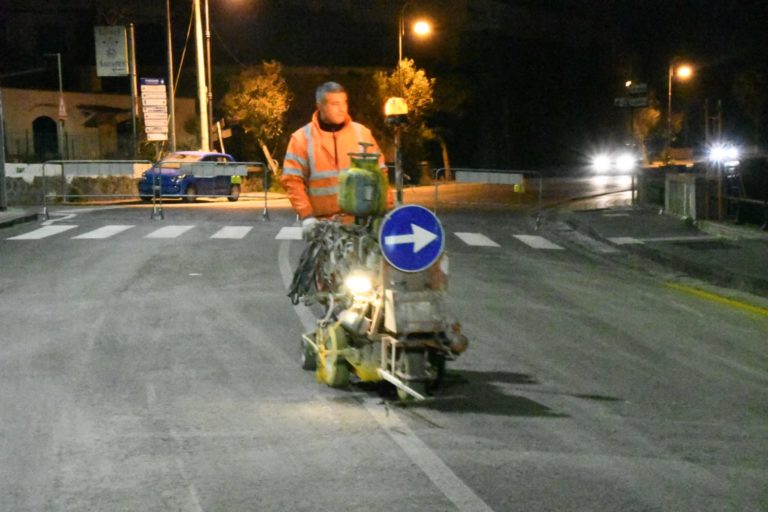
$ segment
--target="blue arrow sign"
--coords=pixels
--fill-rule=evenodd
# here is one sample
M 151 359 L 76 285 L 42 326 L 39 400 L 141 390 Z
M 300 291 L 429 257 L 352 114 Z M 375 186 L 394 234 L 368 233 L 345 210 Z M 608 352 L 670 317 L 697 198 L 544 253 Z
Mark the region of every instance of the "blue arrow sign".
M 394 210 L 385 217 L 379 233 L 379 243 L 384 257 L 393 267 L 405 272 L 417 272 L 425 269 L 432 265 L 443 252 L 445 240 L 444 233 L 441 223 L 431 211 L 421 206 L 415 205 L 405 205 Z

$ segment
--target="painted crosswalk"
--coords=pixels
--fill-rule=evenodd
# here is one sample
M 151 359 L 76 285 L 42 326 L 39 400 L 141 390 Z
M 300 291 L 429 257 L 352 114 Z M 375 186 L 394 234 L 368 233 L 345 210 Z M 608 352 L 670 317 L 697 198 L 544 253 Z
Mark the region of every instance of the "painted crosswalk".
M 76 240 L 104 240 L 119 237 L 131 237 L 147 239 L 173 240 L 185 236 L 191 239 L 203 237 L 214 240 L 245 240 L 260 232 L 261 226 L 247 225 L 216 226 L 214 231 L 210 225 L 196 225 L 192 224 L 160 226 L 152 225 L 139 226 L 132 224 L 110 224 L 85 230 L 80 226 L 73 224 L 52 224 L 42 226 L 25 233 L 7 238 L 7 240 L 40 240 L 52 238 L 67 233 L 69 238 Z M 452 233 L 460 245 L 475 248 L 487 248 L 491 251 L 522 245 L 530 249 L 548 251 L 564 250 L 563 246 L 542 235 L 516 234 L 492 237 L 484 233 L 479 232 L 457 231 Z M 611 237 L 605 243 L 572 230 L 559 232 L 558 240 L 562 239 L 571 244 L 581 246 L 592 252 L 607 254 L 619 252 L 617 246 L 648 243 L 654 241 L 667 241 L 671 239 L 641 239 L 629 237 Z M 298 226 L 282 226 L 274 236 L 274 240 L 302 240 L 302 228 Z
M 500 245 L 485 235 L 480 233 L 458 232 L 453 233 L 466 244 L 472 246 L 495 247 L 500 247 Z
M 107 225 L 92 231 L 87 232 L 83 234 L 72 237 L 74 239 L 106 239 L 135 227 L 134 225 Z
M 10 240 L 37 240 L 47 238 L 77 228 L 77 225 L 48 225 L 20 235 L 8 238 Z
M 524 235 L 512 235 L 517 239 L 530 247 L 535 249 L 550 250 L 563 250 L 563 247 L 560 246 L 541 236 L 535 235 Z
M 195 227 L 194 225 L 169 225 L 154 231 L 146 235 L 144 238 L 153 239 L 175 239 Z
M 222 228 L 210 237 L 213 239 L 242 239 L 254 228 L 251 226 L 227 226 Z

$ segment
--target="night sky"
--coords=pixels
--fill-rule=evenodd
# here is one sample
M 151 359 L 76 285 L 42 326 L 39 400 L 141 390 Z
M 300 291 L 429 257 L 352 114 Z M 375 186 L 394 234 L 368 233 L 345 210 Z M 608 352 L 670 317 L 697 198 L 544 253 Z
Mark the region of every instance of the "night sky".
M 438 88 L 462 87 L 467 96 L 460 113 L 437 113 L 434 123 L 446 123 L 457 165 L 542 167 L 573 162 L 591 145 L 626 140 L 626 112 L 612 106 L 627 79 L 648 83 L 652 99 L 659 99 L 665 112 L 667 67 L 674 56 L 689 60 L 696 66 L 696 76 L 687 84 L 674 84 L 674 110 L 686 113 L 686 126 L 677 143 L 699 145 L 703 137 L 703 107 L 705 100 L 722 101 L 724 126 L 728 136 L 748 144 L 766 143 L 767 46 L 768 2 L 754 0 L 732 1 L 521 0 L 517 1 L 427 0 L 410 3 L 408 15 L 427 14 L 436 22 L 436 33 L 428 42 L 405 41 L 405 54 L 438 80 Z M 211 0 L 212 46 L 216 88 L 221 93 L 227 78 L 241 66 L 274 59 L 288 66 L 340 66 L 393 67 L 397 58 L 397 15 L 401 2 L 377 0 L 282 0 Z M 69 89 L 82 87 L 80 67 L 93 65 L 92 25 L 105 23 L 105 12 L 119 20 L 136 16 L 139 68 L 162 70 L 165 63 L 163 2 L 56 1 L 42 2 L 9 0 L 0 6 L 0 35 L 8 49 L 0 58 L 2 73 L 40 63 L 40 51 L 63 51 Z M 39 5 L 47 31 L 22 46 L 10 25 L 22 14 L 28 15 Z M 174 46 L 177 60 L 183 46 L 191 2 L 176 0 L 174 4 Z M 56 86 L 40 78 L 3 82 L 6 86 Z M 751 85 L 752 95 L 734 93 L 738 81 Z M 189 94 L 195 83 L 182 83 L 182 90 Z M 131 4 L 140 5 L 139 15 L 131 13 Z M 191 71 L 193 54 L 187 54 L 187 66 Z

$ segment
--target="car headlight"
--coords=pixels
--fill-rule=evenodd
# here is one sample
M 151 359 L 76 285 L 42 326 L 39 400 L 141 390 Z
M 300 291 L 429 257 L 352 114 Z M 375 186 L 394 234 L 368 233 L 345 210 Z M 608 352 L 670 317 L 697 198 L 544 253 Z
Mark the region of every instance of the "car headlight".
M 635 160 L 634 156 L 630 153 L 622 153 L 617 157 L 616 162 L 616 168 L 621 172 L 628 172 L 632 171 L 635 167 Z
M 365 295 L 371 292 L 373 285 L 371 277 L 368 273 L 361 271 L 353 271 L 345 278 L 344 283 L 345 287 L 355 296 Z
M 594 171 L 603 173 L 609 171 L 611 167 L 611 161 L 610 157 L 606 154 L 596 154 L 592 159 L 592 168 Z

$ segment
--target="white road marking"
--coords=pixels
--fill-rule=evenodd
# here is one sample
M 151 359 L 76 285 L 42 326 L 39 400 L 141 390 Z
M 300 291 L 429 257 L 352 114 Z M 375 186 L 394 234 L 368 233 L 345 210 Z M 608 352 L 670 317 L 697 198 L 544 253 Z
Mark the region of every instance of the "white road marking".
M 45 238 L 79 227 L 76 225 L 47 225 L 27 233 L 9 238 L 7 240 L 36 240 Z
M 362 401 L 368 411 L 382 428 L 390 437 L 426 475 L 433 483 L 456 507 L 459 511 L 466 512 L 474 511 L 481 512 L 492 512 L 491 508 L 448 467 L 400 418 L 394 411 L 384 409 L 377 399 L 367 398 Z
M 636 238 L 630 237 L 611 237 L 607 239 L 612 243 L 616 245 L 622 245 L 643 244 L 644 242 Z
M 241 239 L 245 237 L 253 228 L 252 226 L 227 226 L 222 228 L 217 232 L 209 238 L 216 239 Z
M 402 421 L 394 410 L 385 410 L 376 399 L 363 399 L 363 405 L 387 434 L 426 475 L 441 492 L 461 511 L 493 512 L 491 508 L 480 498 Z M 278 266 L 286 289 L 290 287 L 293 273 L 290 266 L 289 257 L 290 242 L 283 238 L 278 251 Z M 302 305 L 295 305 L 294 310 L 299 318 L 305 331 L 310 332 L 316 328 L 317 320 L 308 308 Z
M 563 247 L 553 243 L 543 237 L 534 235 L 512 235 L 516 238 L 527 245 L 535 249 L 552 250 L 563 250 Z
M 454 234 L 464 242 L 468 245 L 473 246 L 500 247 L 498 243 L 495 242 L 486 236 L 480 233 L 456 232 Z
M 92 231 L 71 238 L 74 239 L 105 239 L 134 227 L 134 225 L 107 225 Z
M 565 235 L 573 241 L 585 247 L 594 252 L 606 254 L 612 254 L 619 253 L 619 251 L 613 247 L 608 245 L 585 234 L 577 231 L 573 231 Z
M 302 227 L 283 227 L 277 235 L 276 235 L 275 239 L 280 240 L 302 240 Z
M 148 234 L 144 238 L 159 239 L 171 239 L 176 238 L 187 231 L 195 227 L 196 226 L 190 225 L 171 225 L 159 229 Z

